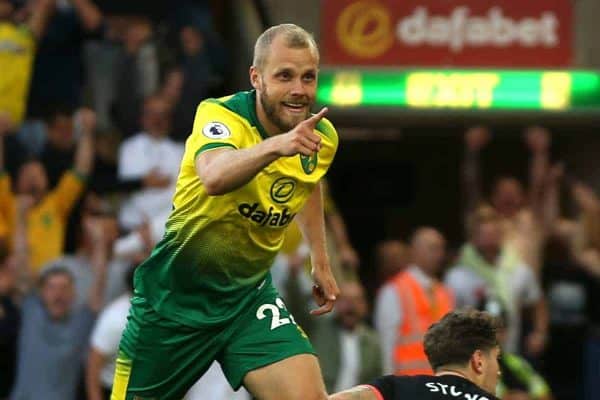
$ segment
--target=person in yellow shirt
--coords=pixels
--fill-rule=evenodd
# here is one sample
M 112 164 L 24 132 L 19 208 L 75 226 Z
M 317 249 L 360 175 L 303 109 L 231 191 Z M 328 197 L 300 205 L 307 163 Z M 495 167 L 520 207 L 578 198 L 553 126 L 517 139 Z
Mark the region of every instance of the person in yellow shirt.
M 7 121 L 10 126 L 14 128 L 18 127 L 23 120 L 36 47 L 36 41 L 41 38 L 45 30 L 49 15 L 55 5 L 55 0 L 39 0 L 31 3 L 29 16 L 23 24 L 15 24 L 15 1 L 0 0 L 0 63 L 2 70 L 0 77 L 0 119 Z
M 4 163 L 2 157 L 4 153 L 3 144 L 3 135 L 0 131 L 0 240 L 5 240 L 12 246 L 15 229 L 18 197 L 23 201 L 32 203 L 26 216 L 27 241 L 29 264 L 32 272 L 35 277 L 44 264 L 59 257 L 63 252 L 66 224 L 71 210 L 84 189 L 85 181 L 91 170 L 94 150 L 93 141 L 93 133 L 95 125 L 95 115 L 93 111 L 86 109 L 81 109 L 76 117 L 76 124 L 80 125 L 81 135 L 79 140 L 73 169 L 64 173 L 56 187 L 49 191 L 48 186 L 48 181 L 44 167 L 38 160 L 32 160 L 24 164 L 19 172 L 16 184 L 16 194 L 12 191 L 10 178 L 4 171 Z

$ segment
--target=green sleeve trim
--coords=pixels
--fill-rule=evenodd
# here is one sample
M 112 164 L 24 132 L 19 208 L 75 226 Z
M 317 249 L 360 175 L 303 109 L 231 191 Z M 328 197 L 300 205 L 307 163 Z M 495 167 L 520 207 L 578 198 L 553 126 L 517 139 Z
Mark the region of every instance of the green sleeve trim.
M 222 105 L 222 101 L 221 101 L 218 99 L 213 98 L 209 98 L 202 101 L 208 103 L 213 104 Z
M 256 94 L 254 90 L 249 91 L 244 91 L 238 92 L 233 95 L 226 96 L 216 99 L 213 98 L 204 100 L 203 103 L 216 104 L 235 114 L 246 121 L 252 126 L 256 128 L 263 139 L 269 138 L 270 137 L 258 119 L 256 112 Z
M 73 169 L 69 171 L 79 180 L 83 183 L 87 183 L 88 179 L 88 176 L 77 171 L 78 170 Z
M 195 159 L 200 153 L 218 148 L 225 147 L 230 147 L 234 149 L 238 148 L 234 145 L 230 143 L 216 142 L 211 142 L 213 143 L 208 143 L 200 147 L 196 152 L 194 156 Z
M 317 123 L 316 128 L 319 131 L 325 135 L 335 143 L 339 142 L 338 141 L 338 136 L 336 131 L 331 122 L 324 118 Z

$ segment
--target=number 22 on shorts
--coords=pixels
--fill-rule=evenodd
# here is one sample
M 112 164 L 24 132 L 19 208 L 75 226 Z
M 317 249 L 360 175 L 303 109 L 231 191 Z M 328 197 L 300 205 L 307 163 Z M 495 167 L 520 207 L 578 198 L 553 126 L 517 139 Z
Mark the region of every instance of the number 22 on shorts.
M 295 320 L 291 314 L 289 314 L 289 318 L 285 317 L 281 318 L 280 310 L 286 310 L 286 306 L 281 298 L 276 298 L 275 305 L 267 303 L 260 306 L 256 312 L 256 316 L 258 320 L 262 320 L 268 316 L 267 311 L 271 314 L 272 318 L 271 323 L 271 330 L 281 327 L 290 323 L 296 324 Z

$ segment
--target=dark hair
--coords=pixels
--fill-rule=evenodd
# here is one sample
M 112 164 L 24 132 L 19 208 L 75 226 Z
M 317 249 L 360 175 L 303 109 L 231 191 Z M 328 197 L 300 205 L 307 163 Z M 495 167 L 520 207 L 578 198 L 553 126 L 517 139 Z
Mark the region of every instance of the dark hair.
M 75 108 L 67 104 L 59 103 L 50 103 L 45 109 L 43 113 L 43 120 L 49 125 L 56 121 L 59 116 L 63 116 L 72 117 L 75 112 Z
M 26 154 L 21 163 L 21 167 L 28 164 L 33 163 L 38 163 L 42 164 L 43 167 L 44 165 L 41 159 L 41 158 L 34 154 L 30 153 L 28 154 Z
M 424 348 L 428 359 L 434 371 L 443 366 L 452 365 L 465 365 L 476 350 L 488 351 L 498 346 L 497 337 L 498 323 L 496 319 L 487 312 L 469 310 L 467 311 L 456 311 L 448 313 L 438 322 L 430 326 L 424 338 Z
M 57 266 L 52 266 L 46 269 L 40 274 L 39 281 L 39 285 L 40 287 L 44 286 L 47 281 L 52 277 L 58 275 L 64 275 L 68 277 L 74 283 L 74 278 L 73 274 L 67 267 L 60 265 L 55 265 Z

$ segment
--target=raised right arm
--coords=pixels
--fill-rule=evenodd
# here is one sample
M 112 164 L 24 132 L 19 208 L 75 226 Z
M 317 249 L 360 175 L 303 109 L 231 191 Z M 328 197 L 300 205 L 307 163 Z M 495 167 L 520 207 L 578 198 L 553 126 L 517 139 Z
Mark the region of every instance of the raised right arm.
M 289 132 L 276 135 L 269 138 L 250 148 L 236 149 L 232 146 L 225 146 L 203 152 L 198 155 L 195 161 L 196 170 L 204 185 L 209 195 L 222 195 L 235 190 L 246 184 L 260 171 L 278 158 L 292 156 L 298 154 L 309 156 L 320 149 L 320 136 L 314 132 L 316 125 L 327 112 L 327 108 L 301 122 Z
M 203 183 L 206 190 L 209 195 L 222 195 L 237 189 L 250 181 L 261 170 L 280 157 L 277 138 L 270 138 L 251 148 L 241 149 L 221 148 L 201 153 L 197 158 L 195 162 L 196 170 Z

